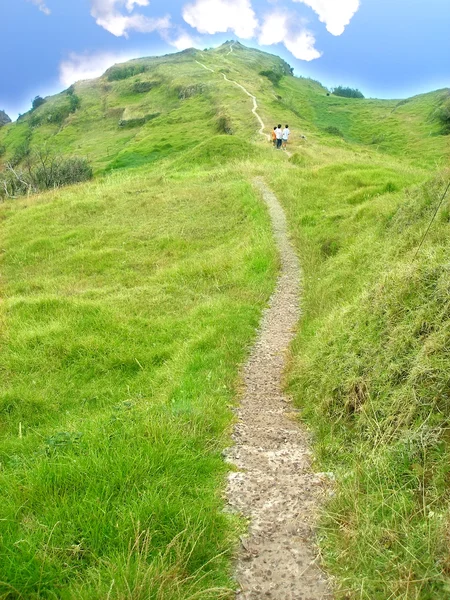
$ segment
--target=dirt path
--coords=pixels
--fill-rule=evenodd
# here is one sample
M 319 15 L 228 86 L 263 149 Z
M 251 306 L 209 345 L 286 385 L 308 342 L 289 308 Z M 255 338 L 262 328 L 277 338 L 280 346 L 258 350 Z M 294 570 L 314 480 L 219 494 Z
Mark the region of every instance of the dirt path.
M 286 362 L 286 355 L 299 317 L 300 275 L 299 262 L 288 238 L 285 215 L 276 197 L 265 185 L 262 179 L 256 179 L 255 184 L 260 191 L 269 209 L 282 265 L 277 287 L 263 318 L 258 338 L 244 372 L 245 388 L 233 437 L 235 444 L 226 456 L 239 470 L 230 474 L 227 495 L 232 510 L 244 515 L 250 519 L 249 536 L 243 540 L 237 566 L 237 579 L 240 590 L 236 596 L 238 600 L 314 600 L 330 598 L 326 581 L 317 564 L 317 554 L 312 538 L 316 511 L 326 488 L 324 477 L 311 471 L 309 446 L 307 436 L 293 419 L 294 409 L 282 392 L 282 380 Z
M 270 136 L 264 133 L 265 124 L 260 116 L 258 112 L 258 105 L 256 96 L 252 94 L 242 85 L 235 81 L 230 79 L 223 73 L 221 73 L 225 81 L 233 84 L 240 88 L 246 94 L 252 99 L 253 103 L 253 107 L 252 112 L 257 119 L 260 125 L 259 134 L 265 136 L 270 141 Z M 194 61 L 198 64 L 210 72 L 215 73 L 214 69 L 211 68 L 198 61 Z
M 253 107 L 252 112 L 257 119 L 260 125 L 259 134 L 265 137 L 269 142 L 271 139 L 271 135 L 264 133 L 266 125 L 260 116 L 258 112 L 258 105 L 256 96 L 252 94 L 242 85 L 235 81 L 230 79 L 223 73 L 222 74 L 224 80 L 235 85 L 244 91 L 253 101 Z M 194 61 L 198 64 L 210 72 L 215 73 L 214 69 L 211 68 L 198 61 Z M 287 150 L 283 150 L 290 159 L 293 155 L 286 149 Z M 227 56 L 233 52 L 233 43 L 230 47 L 230 51 L 228 52 Z
M 260 177 L 254 183 L 268 206 L 281 261 L 281 271 L 275 292 L 263 317 L 258 338 L 244 370 L 244 392 L 233 437 L 235 444 L 227 453 L 227 459 L 239 469 L 229 475 L 227 497 L 231 509 L 250 518 L 249 536 L 243 540 L 236 568 L 236 576 L 239 587 L 236 598 L 242 600 L 324 600 L 332 597 L 328 584 L 318 565 L 318 557 L 314 542 L 314 525 L 317 511 L 326 490 L 327 480 L 323 474 L 313 474 L 310 464 L 311 454 L 307 435 L 293 419 L 294 410 L 289 400 L 283 393 L 283 375 L 286 364 L 286 357 L 300 314 L 300 266 L 294 250 L 288 238 L 285 214 L 275 195 L 267 187 Z M 243 86 L 222 73 L 225 80 L 241 88 L 253 101 L 253 113 L 261 126 L 259 133 L 270 139 L 264 132 L 265 124 L 258 113 L 257 98 Z M 196 60 L 203 68 L 215 74 L 213 69 Z

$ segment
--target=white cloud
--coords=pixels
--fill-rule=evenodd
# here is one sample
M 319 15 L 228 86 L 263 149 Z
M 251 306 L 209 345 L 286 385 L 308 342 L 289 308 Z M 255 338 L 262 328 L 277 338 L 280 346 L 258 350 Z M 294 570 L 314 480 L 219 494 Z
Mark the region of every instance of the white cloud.
M 144 33 L 148 33 L 156 31 L 162 31 L 170 27 L 170 19 L 168 16 L 160 18 L 150 18 L 141 14 L 131 14 L 134 9 L 135 5 L 143 7 L 149 5 L 149 0 L 91 0 L 91 15 L 96 19 L 96 23 L 117 37 L 123 36 L 127 37 L 129 31 L 132 30 Z M 123 14 L 120 9 L 121 7 L 125 8 L 129 14 Z
M 185 32 L 181 32 L 176 38 L 167 40 L 170 44 L 180 51 L 190 48 L 195 47 L 196 43 L 190 35 Z
M 260 45 L 271 45 L 279 43 L 283 43 L 288 50 L 297 58 L 301 60 L 310 61 L 318 58 L 322 55 L 315 47 L 315 39 L 313 34 L 304 27 L 303 23 L 287 13 L 279 12 L 274 12 L 266 16 L 260 30 L 258 41 Z
M 59 69 L 59 76 L 61 84 L 65 87 L 67 87 L 78 81 L 95 78 L 101 76 L 108 68 L 117 63 L 123 62 L 137 57 L 133 55 L 117 54 L 112 53 L 82 54 L 71 53 L 67 60 L 61 62 Z
M 50 15 L 51 13 L 50 9 L 47 7 L 44 0 L 30 0 L 32 3 L 38 7 L 40 11 L 47 15 Z
M 287 37 L 288 31 L 288 15 L 284 13 L 272 13 L 267 15 L 261 27 L 258 42 L 262 45 L 272 45 L 283 41 Z
M 302 30 L 298 35 L 290 35 L 284 42 L 287 49 L 298 59 L 306 61 L 311 61 L 321 57 L 322 53 L 315 48 L 315 39 L 312 33 L 306 30 Z
M 220 32 L 224 33 L 229 30 L 234 31 L 237 36 L 244 39 L 248 39 L 255 36 L 258 25 L 255 13 L 252 8 L 250 0 L 196 0 L 194 3 L 186 5 L 183 10 L 183 18 L 190 26 L 196 29 L 201 33 L 212 34 Z
M 292 0 L 295 2 L 300 2 L 308 6 L 314 10 L 319 17 L 319 20 L 325 24 L 328 31 L 333 35 L 338 36 L 342 34 L 354 15 L 358 10 L 360 6 L 360 0 Z

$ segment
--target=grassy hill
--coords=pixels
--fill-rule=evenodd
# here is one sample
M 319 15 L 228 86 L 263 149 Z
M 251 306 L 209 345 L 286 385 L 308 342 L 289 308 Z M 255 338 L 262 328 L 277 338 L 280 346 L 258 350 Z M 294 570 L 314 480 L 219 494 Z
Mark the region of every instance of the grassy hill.
M 19 153 L 46 145 L 60 154 L 88 156 L 97 175 L 94 181 L 0 204 L 1 267 L 0 514 L 0 598 L 123 599 L 232 598 L 231 560 L 243 523 L 221 511 L 226 467 L 220 454 L 227 444 L 239 387 L 239 371 L 275 282 L 278 263 L 265 210 L 250 181 L 261 174 L 284 204 L 304 272 L 303 317 L 292 353 L 287 385 L 314 435 L 318 469 L 335 473 L 335 489 L 322 520 L 320 540 L 325 567 L 336 579 L 337 598 L 446 598 L 449 594 L 449 405 L 450 277 L 448 265 L 450 206 L 446 199 L 417 257 L 416 251 L 449 179 L 450 136 L 441 135 L 436 115 L 449 90 L 434 92 L 400 102 L 338 98 L 313 80 L 291 77 L 289 66 L 277 57 L 228 43 L 221 48 L 139 60 L 113 67 L 98 80 L 79 83 L 0 130 L 3 164 Z M 258 135 L 250 98 L 221 73 L 255 93 L 268 131 L 278 121 L 288 122 L 293 132 L 290 157 L 274 150 Z

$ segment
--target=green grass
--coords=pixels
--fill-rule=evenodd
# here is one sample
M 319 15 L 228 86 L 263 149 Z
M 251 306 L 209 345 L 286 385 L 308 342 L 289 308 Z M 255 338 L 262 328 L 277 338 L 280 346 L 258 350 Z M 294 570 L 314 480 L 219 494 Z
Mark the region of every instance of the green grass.
M 187 599 L 231 597 L 231 560 L 242 524 L 222 512 L 225 467 L 220 453 L 228 443 L 240 368 L 275 280 L 277 262 L 266 211 L 249 183 L 254 175 L 263 175 L 284 205 L 303 268 L 303 316 L 293 350 L 286 383 L 314 437 L 317 470 L 335 473 L 336 482 L 322 516 L 319 539 L 325 567 L 334 578 L 337 598 L 424 600 L 449 597 L 449 407 L 449 200 L 444 204 L 417 259 L 413 258 L 449 175 L 450 137 L 441 135 L 436 115 L 449 91 L 442 90 L 399 102 L 337 98 L 313 80 L 283 76 L 276 87 L 260 72 L 289 72 L 281 59 L 236 45 L 230 56 L 227 48 L 137 61 L 146 71 L 111 83 L 106 77 L 75 85 L 82 104 L 60 127 L 47 122 L 32 128 L 29 117 L 0 129 L 0 144 L 7 146 L 6 160 L 28 139 L 32 148 L 47 143 L 60 153 L 88 155 L 100 177 L 96 182 L 0 205 L 2 262 L 0 434 L 0 598 L 123 599 Z M 248 96 L 220 76 L 222 71 L 255 93 L 266 125 L 288 122 L 292 131 L 291 159 L 261 141 Z M 118 123 L 159 113 L 158 117 L 137 127 L 121 128 Z M 67 99 L 60 94 L 35 111 L 42 116 Z M 136 84 L 152 82 L 148 93 L 136 92 Z M 219 135 L 225 121 L 235 135 Z M 196 59 L 215 70 L 205 72 Z
M 114 598 L 187 598 L 202 591 L 201 598 L 219 598 L 229 586 L 227 563 L 234 544 L 232 533 L 238 524 L 221 512 L 223 501 L 218 493 L 227 471 L 220 454 L 228 441 L 238 368 L 255 333 L 260 311 L 273 287 L 276 260 L 266 214 L 250 186 L 228 171 L 209 182 L 185 176 L 180 180 L 156 179 L 145 174 L 117 177 L 3 207 L 2 388 L 0 402 L 2 440 L 0 445 L 1 535 L 0 598 Z
M 289 376 L 289 389 L 302 410 L 302 419 L 314 430 L 317 468 L 335 474 L 334 496 L 326 506 L 320 529 L 320 542 L 326 567 L 336 578 L 337 598 L 446 598 L 450 592 L 448 544 L 449 454 L 448 440 L 450 391 L 448 385 L 449 360 L 449 327 L 448 200 L 416 260 L 414 255 L 448 180 L 448 172 L 431 179 L 421 173 L 388 161 L 374 165 L 354 162 L 317 168 L 306 174 L 298 167 L 274 174 L 271 183 L 285 203 L 304 269 L 303 319 L 293 350 L 293 359 Z

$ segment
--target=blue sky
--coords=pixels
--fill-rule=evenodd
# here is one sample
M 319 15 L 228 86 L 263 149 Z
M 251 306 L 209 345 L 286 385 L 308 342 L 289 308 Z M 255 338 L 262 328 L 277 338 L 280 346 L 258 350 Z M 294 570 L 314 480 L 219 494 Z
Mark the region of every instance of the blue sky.
M 242 43 L 280 55 L 294 67 L 296 74 L 316 78 L 327 86 L 346 85 L 360 88 L 367 97 L 400 98 L 450 85 L 450 15 L 449 0 L 113 0 L 1 0 L 0 51 L 2 66 L 0 80 L 0 106 L 13 118 L 29 109 L 33 96 L 58 92 L 77 80 L 100 75 L 110 65 L 130 58 L 172 52 L 192 46 L 203 48 L 218 45 L 228 39 L 239 39 Z

